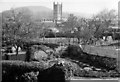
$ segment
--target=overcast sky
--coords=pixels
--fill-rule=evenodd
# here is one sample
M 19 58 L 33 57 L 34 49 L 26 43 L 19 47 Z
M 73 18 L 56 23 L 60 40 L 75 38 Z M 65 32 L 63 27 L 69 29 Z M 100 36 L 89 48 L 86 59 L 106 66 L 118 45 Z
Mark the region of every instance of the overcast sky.
M 62 2 L 63 4 L 63 11 L 66 12 L 75 12 L 82 13 L 91 14 L 95 14 L 102 10 L 106 8 L 107 9 L 114 9 L 118 10 L 118 3 L 120 0 L 4 0 L 0 0 L 0 12 L 2 12 L 2 11 L 10 9 L 12 7 L 14 8 L 24 6 L 45 6 L 49 8 L 53 9 L 52 6 L 53 8 L 53 3 L 54 1 L 57 2 Z

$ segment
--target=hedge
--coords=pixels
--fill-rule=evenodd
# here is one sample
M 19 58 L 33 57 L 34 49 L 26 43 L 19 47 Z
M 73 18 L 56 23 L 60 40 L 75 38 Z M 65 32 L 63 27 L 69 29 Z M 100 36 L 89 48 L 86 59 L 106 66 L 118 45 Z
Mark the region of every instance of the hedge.
M 79 77 L 96 78 L 102 78 L 106 77 L 104 78 L 113 77 L 120 77 L 120 73 L 117 73 L 117 72 L 113 70 L 113 71 L 106 72 L 92 71 L 81 70 L 81 68 L 77 63 L 73 62 L 70 60 L 60 58 L 57 60 L 52 60 L 48 62 L 50 64 L 46 64 L 46 63 L 41 61 L 38 63 L 31 62 L 27 63 L 29 62 L 17 61 L 1 61 L 0 63 L 2 63 L 2 82 L 9 82 L 7 81 L 16 82 L 31 82 L 32 79 L 32 82 L 44 82 L 45 80 L 49 81 L 52 80 L 52 82 L 56 82 L 56 80 L 61 80 L 61 82 L 63 82 L 67 79 L 72 76 L 74 77 L 75 76 Z M 60 61 L 64 61 L 64 65 L 63 66 L 59 66 L 59 65 L 55 63 Z M 36 72 L 40 72 L 39 73 L 36 77 Z M 82 63 L 81 64 L 82 66 Z
M 23 82 L 21 81 L 25 82 L 30 82 L 28 81 L 33 80 L 33 82 L 46 80 L 51 80 L 53 81 L 58 80 L 62 80 L 62 82 L 65 80 L 64 72 L 62 68 L 58 67 L 51 67 L 47 65 L 49 64 L 45 64 L 47 63 L 40 61 L 42 62 L 36 63 L 32 62 L 16 61 L 12 61 L 6 60 L 8 61 L 1 61 L 0 63 L 2 63 L 2 82 L 9 82 L 7 81 L 12 82 Z M 35 76 L 36 71 L 37 72 L 39 72 L 39 75 Z M 35 81 L 35 78 L 39 78 L 38 79 Z M 34 79 L 34 80 L 32 79 L 33 77 Z M 26 80 L 27 78 L 27 81 Z

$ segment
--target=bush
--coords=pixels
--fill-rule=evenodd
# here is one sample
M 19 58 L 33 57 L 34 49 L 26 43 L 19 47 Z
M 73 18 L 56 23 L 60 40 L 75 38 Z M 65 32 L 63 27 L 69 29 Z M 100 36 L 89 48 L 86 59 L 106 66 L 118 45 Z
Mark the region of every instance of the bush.
M 38 81 L 41 81 L 39 82 L 43 81 L 44 82 L 44 80 L 50 81 L 51 79 L 52 82 L 62 81 L 60 82 L 65 82 L 65 73 L 63 69 L 64 68 L 53 66 L 52 67 L 42 71 L 42 73 L 41 71 L 39 75 L 38 76 Z M 55 81 L 53 81 L 53 80 L 54 80 Z
M 76 58 L 81 55 L 82 55 L 83 51 L 82 50 L 79 46 L 75 45 L 69 45 L 65 50 L 62 55 L 62 57 L 67 57 Z
M 35 59 L 39 61 L 42 61 L 40 60 L 45 61 L 48 59 L 48 54 L 47 54 L 43 51 L 39 50 L 39 51 L 34 52 L 34 55 L 33 59 Z
M 57 64 L 58 66 L 58 63 L 64 61 L 63 65 L 60 65 L 64 70 L 65 72 L 65 78 L 68 79 L 71 77 L 78 76 L 76 77 L 80 77 L 95 78 L 101 78 L 116 77 L 120 77 L 120 73 L 117 72 L 113 70 L 114 71 L 109 72 L 105 71 L 107 72 L 97 71 L 89 70 L 87 71 L 77 64 L 78 63 L 72 62 L 73 61 L 69 59 L 57 58 L 59 59 L 51 60 L 49 62 L 50 66 L 55 65 L 53 64 Z M 85 63 L 81 63 L 81 65 L 83 64 Z
M 86 53 L 81 50 L 79 46 L 71 45 L 69 46 L 68 46 L 64 52 L 63 52 L 61 57 L 65 57 L 63 58 L 68 57 L 72 59 L 77 60 L 80 62 L 88 63 L 90 65 L 94 66 L 98 68 L 103 68 L 109 70 L 115 70 L 117 66 L 116 64 L 117 62 L 115 58 L 111 58 L 95 55 Z
M 51 66 L 55 64 L 59 65 L 58 63 L 61 63 L 63 65 L 60 65 L 64 70 L 66 79 L 67 79 L 72 76 L 79 76 L 79 74 L 82 74 L 83 75 L 82 71 L 83 72 L 82 70 L 81 72 L 81 67 L 78 67 L 80 66 L 70 60 L 65 59 L 61 58 L 56 58 L 58 59 L 54 59 L 49 61 L 49 65 Z M 60 62 L 65 62 L 63 64 Z
M 14 82 L 23 82 L 21 81 L 26 82 L 28 82 L 32 80 L 34 82 L 36 82 L 36 78 L 38 78 L 38 82 L 40 79 L 40 81 L 48 79 L 49 80 L 56 80 L 56 77 L 59 77 L 59 80 L 65 80 L 64 77 L 64 70 L 63 72 L 62 68 L 56 67 L 51 67 L 47 65 L 49 64 L 44 63 L 46 62 L 41 61 L 38 63 L 31 62 L 15 61 L 1 61 L 0 63 L 2 63 L 2 82 L 9 82 L 7 81 Z M 39 74 L 37 77 L 36 74 L 34 73 L 39 72 Z M 41 76 L 43 77 L 45 78 L 41 78 Z

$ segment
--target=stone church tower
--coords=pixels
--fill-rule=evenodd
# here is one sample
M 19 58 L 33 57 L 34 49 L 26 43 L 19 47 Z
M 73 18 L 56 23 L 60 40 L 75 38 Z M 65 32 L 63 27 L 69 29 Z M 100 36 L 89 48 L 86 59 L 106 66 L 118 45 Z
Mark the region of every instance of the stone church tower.
M 60 4 L 57 2 L 56 4 L 54 1 L 53 6 L 53 19 L 55 23 L 58 23 L 62 21 L 62 3 Z

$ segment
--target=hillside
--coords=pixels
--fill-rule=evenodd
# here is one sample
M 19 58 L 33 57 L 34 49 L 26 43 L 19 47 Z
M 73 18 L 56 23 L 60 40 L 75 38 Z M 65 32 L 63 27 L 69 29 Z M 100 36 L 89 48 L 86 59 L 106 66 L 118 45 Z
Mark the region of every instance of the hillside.
M 24 10 L 26 13 L 32 14 L 33 19 L 37 20 L 41 19 L 45 19 L 43 18 L 47 19 L 45 18 L 52 19 L 53 17 L 53 10 L 49 8 L 42 6 L 24 6 L 26 7 L 21 7 L 15 8 L 15 10 L 20 11 Z M 89 18 L 91 15 L 86 14 L 82 13 L 72 12 L 63 12 L 62 16 L 65 18 L 69 16 L 70 13 L 71 15 L 71 13 L 78 17 L 85 17 Z M 6 14 L 10 11 L 8 10 L 4 11 L 1 13 Z
M 40 6 L 28 6 L 30 7 L 25 7 L 27 8 L 31 11 L 35 19 L 45 19 L 43 18 L 47 19 L 46 18 L 50 19 L 54 18 L 53 17 L 52 9 L 46 7 Z
M 47 18 L 48 19 L 52 19 L 53 17 L 53 10 L 49 8 L 41 6 L 28 6 L 24 7 L 19 7 L 14 9 L 17 11 L 23 11 L 23 9 L 25 13 L 28 13 L 32 15 L 33 20 L 46 19 Z M 9 10 L 5 11 L 3 11 L 2 14 L 8 14 Z M 67 17 L 68 15 L 68 13 L 63 13 L 63 17 Z

